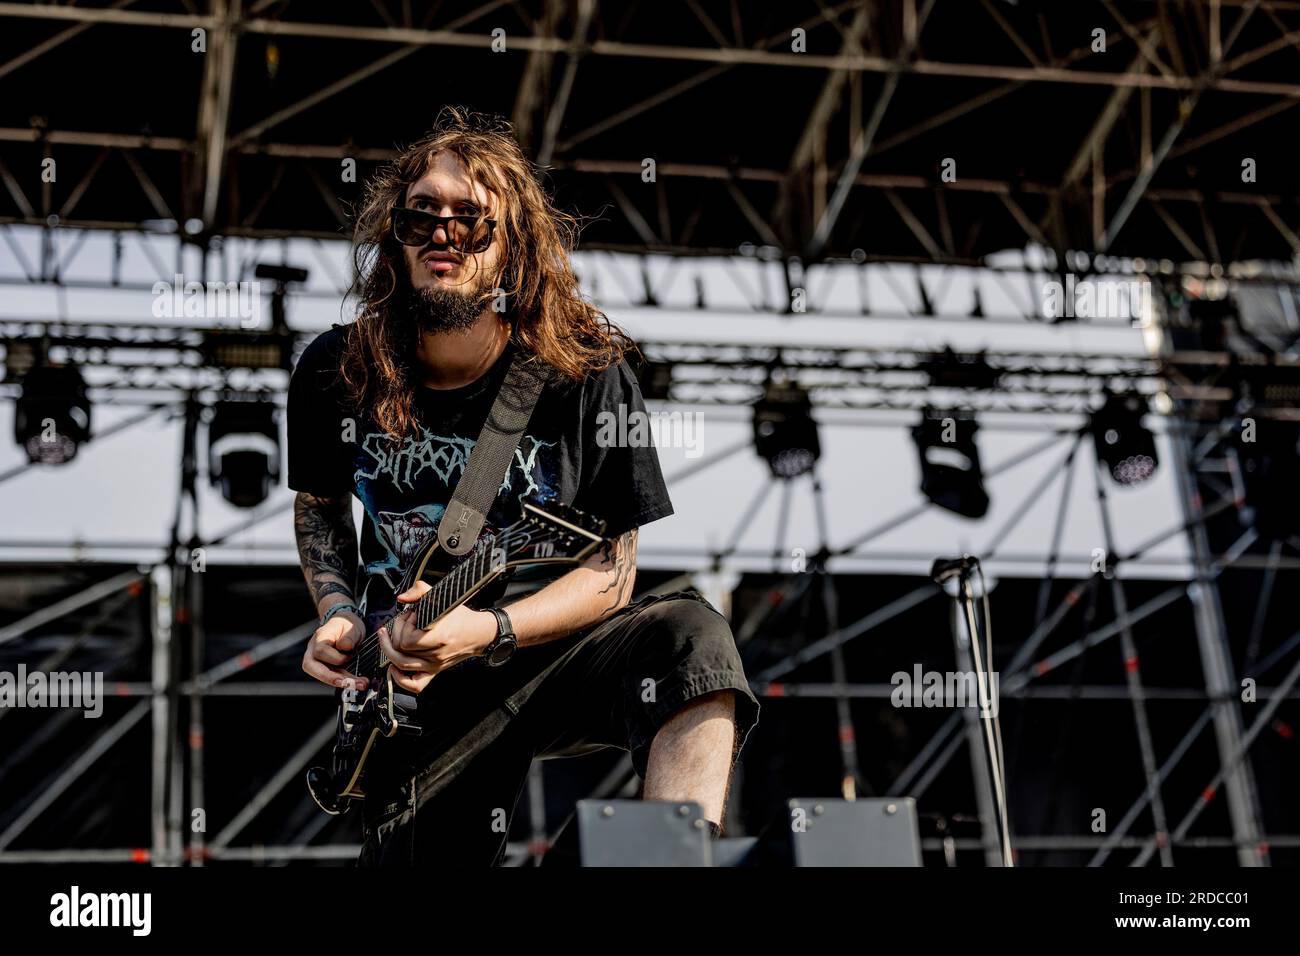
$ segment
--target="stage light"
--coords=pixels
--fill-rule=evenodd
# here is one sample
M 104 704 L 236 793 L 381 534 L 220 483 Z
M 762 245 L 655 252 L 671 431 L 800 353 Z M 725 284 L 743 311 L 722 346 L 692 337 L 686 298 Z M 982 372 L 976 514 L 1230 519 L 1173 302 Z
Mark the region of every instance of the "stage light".
M 1300 422 L 1258 418 L 1249 432 L 1238 427 L 1236 446 L 1242 477 L 1244 508 L 1241 515 L 1243 523 L 1250 525 L 1263 537 L 1274 540 L 1284 540 L 1300 532 L 1300 510 L 1295 507 L 1294 496 L 1296 487 L 1300 487 Z M 1247 435 L 1253 440 L 1244 440 Z
M 918 368 L 927 374 L 931 387 L 980 389 L 987 390 L 997 386 L 1001 377 L 1001 372 L 990 367 L 984 351 L 976 353 L 957 353 L 950 347 L 945 347 L 942 352 L 933 353 L 918 364 Z
M 310 275 L 307 270 L 291 266 L 266 263 L 260 263 L 255 268 L 255 278 L 269 280 L 275 284 L 270 294 L 271 306 L 271 331 L 279 333 L 287 332 L 287 294 L 290 283 L 305 283 Z
M 264 501 L 280 474 L 280 446 L 277 407 L 269 401 L 222 401 L 215 404 L 208 437 L 209 475 L 213 485 L 220 488 L 223 497 L 233 505 L 246 508 L 254 507 Z
M 235 332 L 223 330 L 210 330 L 205 333 L 203 343 L 205 365 L 220 368 L 275 368 L 290 369 L 293 343 L 293 337 L 286 332 Z
M 812 404 L 808 392 L 795 383 L 778 383 L 769 379 L 765 385 L 763 397 L 753 405 L 753 433 L 757 452 L 767 463 L 773 478 L 787 479 L 794 478 L 811 471 L 821 452 L 817 425 L 811 414 Z
M 978 425 L 974 417 L 967 413 L 926 408 L 919 423 L 912 430 L 912 436 L 918 450 L 921 472 L 921 491 L 931 502 L 945 509 L 969 518 L 980 518 L 988 511 L 989 497 L 983 485 L 978 449 L 975 440 Z
M 271 263 L 259 263 L 255 268 L 255 278 L 267 279 L 279 284 L 300 283 L 306 282 L 309 276 L 308 270 L 296 267 Z
M 15 407 L 15 439 L 24 448 L 31 463 L 50 464 L 64 464 L 74 459 L 80 443 L 90 440 L 90 420 L 91 405 L 85 382 L 76 366 L 36 365 L 30 369 L 22 379 L 22 390 Z
M 1158 460 L 1153 434 L 1143 426 L 1142 419 L 1148 410 L 1146 399 L 1137 393 L 1108 394 L 1102 408 L 1092 413 L 1090 427 L 1094 440 L 1098 460 L 1105 462 L 1115 483 L 1126 486 L 1135 485 L 1148 480 L 1157 468 Z
M 38 355 L 36 347 L 33 343 L 12 339 L 6 343 L 5 351 L 4 382 L 20 382 L 36 364 Z

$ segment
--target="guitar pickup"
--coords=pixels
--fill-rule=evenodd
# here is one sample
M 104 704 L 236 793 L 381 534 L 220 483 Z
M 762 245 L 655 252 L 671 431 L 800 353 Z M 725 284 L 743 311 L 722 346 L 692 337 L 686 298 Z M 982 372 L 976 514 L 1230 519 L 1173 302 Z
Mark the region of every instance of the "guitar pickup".
M 418 699 L 413 695 L 399 691 L 393 694 L 394 713 L 398 732 L 414 735 L 419 735 L 423 732 L 418 720 Z

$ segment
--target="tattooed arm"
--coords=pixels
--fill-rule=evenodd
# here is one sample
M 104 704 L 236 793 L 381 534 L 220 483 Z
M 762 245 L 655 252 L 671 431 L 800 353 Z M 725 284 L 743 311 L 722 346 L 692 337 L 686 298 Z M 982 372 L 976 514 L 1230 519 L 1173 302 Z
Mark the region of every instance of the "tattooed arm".
M 536 592 L 506 606 L 520 647 L 545 643 L 571 634 L 606 618 L 627 604 L 633 592 L 636 570 L 637 529 L 632 529 L 592 555 L 585 562 Z M 496 636 L 495 618 L 488 612 L 462 608 L 454 611 L 427 633 L 435 636 L 422 643 L 445 645 L 443 649 L 464 644 L 468 652 L 480 652 Z M 402 601 L 414 600 L 427 591 L 428 585 L 422 581 L 403 596 Z M 407 649 L 414 656 L 435 656 L 437 652 L 420 647 Z M 444 640 L 440 635 L 444 628 L 451 636 Z
M 520 647 L 540 644 L 561 638 L 602 620 L 629 603 L 635 582 L 637 529 L 632 529 L 591 556 L 582 564 L 540 590 L 506 606 Z M 399 618 L 393 637 L 381 636 L 381 646 L 396 667 L 392 673 L 397 685 L 418 694 L 440 669 L 482 653 L 496 636 L 496 618 L 487 610 L 473 610 L 463 605 L 453 610 L 423 632 Z M 399 597 L 403 603 L 418 600 L 430 587 L 422 581 Z
M 328 499 L 298 492 L 295 501 L 295 530 L 302 569 L 318 614 L 323 614 L 328 607 L 341 601 L 353 601 L 353 585 L 358 558 L 357 539 L 353 521 L 350 498 Z
M 617 539 L 603 546 L 583 567 L 592 567 L 607 578 L 608 582 L 598 593 L 607 596 L 609 605 L 600 612 L 601 619 L 625 606 L 631 598 L 635 581 L 638 529 L 634 528 Z
M 358 560 L 357 539 L 353 522 L 350 498 L 328 499 L 298 492 L 295 501 L 295 530 L 303 573 L 319 615 L 335 604 L 353 601 L 353 582 Z M 343 611 L 315 630 L 305 649 L 302 666 L 305 672 L 316 679 L 335 687 L 347 687 L 350 680 L 358 690 L 365 690 L 365 680 L 358 680 L 345 668 L 357 645 L 365 637 L 364 624 L 359 616 L 350 611 Z
M 562 637 L 605 619 L 628 603 L 635 585 L 638 530 L 634 528 L 597 551 L 582 564 L 538 591 L 506 606 L 521 647 L 542 643 Z

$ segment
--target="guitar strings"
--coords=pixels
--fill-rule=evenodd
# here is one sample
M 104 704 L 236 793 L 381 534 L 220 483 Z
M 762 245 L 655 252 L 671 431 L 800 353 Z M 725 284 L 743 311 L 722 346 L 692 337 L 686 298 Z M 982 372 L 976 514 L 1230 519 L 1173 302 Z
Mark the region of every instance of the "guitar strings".
M 446 597 L 460 589 L 456 582 L 470 568 L 472 561 L 495 548 L 497 540 L 490 539 L 485 542 L 476 558 L 461 562 L 441 580 L 420 601 L 396 610 L 388 616 L 376 631 L 365 639 L 359 647 L 356 659 L 358 666 L 363 666 L 367 669 L 378 662 L 378 656 L 382 653 L 377 632 L 390 625 L 396 618 L 405 614 L 421 612 L 429 607 L 434 606 Z M 516 526 L 512 526 L 501 533 L 501 542 L 508 550 L 523 542 L 547 540 L 552 535 L 532 536 L 515 530 Z M 448 610 L 456 604 L 450 604 Z
M 417 603 L 396 608 L 384 619 L 382 624 L 359 645 L 356 659 L 358 664 L 367 663 L 370 658 L 380 652 L 378 632 L 391 624 L 399 616 L 415 612 L 446 595 L 449 588 L 455 590 L 450 582 L 474 560 L 480 557 L 483 550 L 469 560 L 460 562 L 446 575 Z M 490 539 L 485 544 L 484 551 L 488 547 L 495 545 L 495 541 Z M 508 545 L 512 543 L 507 536 L 506 541 Z
M 466 571 L 474 559 L 462 561 L 445 576 L 419 601 L 396 610 L 384 619 L 383 623 L 358 646 L 351 673 L 359 674 L 361 670 L 368 670 L 378 663 L 379 656 L 382 652 L 378 635 L 379 631 L 388 626 L 401 615 L 415 612 L 434 603 L 440 595 L 447 596 L 447 589 L 458 590 L 447 583 Z M 540 542 L 554 536 L 553 530 L 545 535 L 529 534 L 516 529 L 521 522 L 504 529 L 499 539 L 487 539 L 483 544 L 476 558 L 486 553 L 490 553 L 500 544 L 508 551 L 521 543 Z

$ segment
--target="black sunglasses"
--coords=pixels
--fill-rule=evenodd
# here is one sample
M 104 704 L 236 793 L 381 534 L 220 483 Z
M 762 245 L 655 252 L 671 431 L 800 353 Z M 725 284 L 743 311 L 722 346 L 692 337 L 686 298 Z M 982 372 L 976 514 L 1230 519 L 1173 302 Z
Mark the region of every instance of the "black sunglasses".
M 496 221 L 476 215 L 440 216 L 421 210 L 397 206 L 391 209 L 392 230 L 395 238 L 404 245 L 421 246 L 428 242 L 440 224 L 447 235 L 450 247 L 458 253 L 478 253 L 486 250 L 491 243 Z

